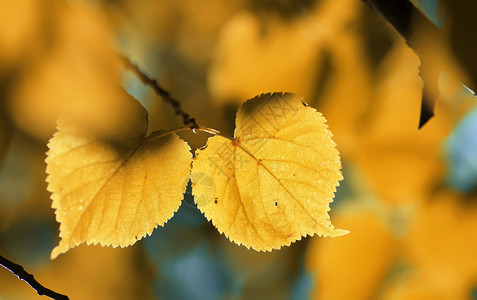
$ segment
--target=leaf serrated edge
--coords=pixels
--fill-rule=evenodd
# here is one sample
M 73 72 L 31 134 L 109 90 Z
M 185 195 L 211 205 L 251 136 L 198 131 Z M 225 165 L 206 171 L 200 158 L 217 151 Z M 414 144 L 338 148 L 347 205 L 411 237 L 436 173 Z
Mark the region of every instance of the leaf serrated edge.
M 125 245 L 110 243 L 104 243 L 98 240 L 86 240 L 79 242 L 74 242 L 73 245 L 65 242 L 62 247 L 61 227 L 62 219 L 59 215 L 58 208 L 55 204 L 60 196 L 56 192 L 52 191 L 51 182 L 51 177 L 52 175 L 49 171 L 51 147 L 53 146 L 55 140 L 61 132 L 60 127 L 64 120 L 61 116 L 56 122 L 56 131 L 50 139 L 47 144 L 48 149 L 44 161 L 46 164 L 46 170 L 47 176 L 44 180 L 48 183 L 47 190 L 52 193 L 50 197 L 52 201 L 51 207 L 55 210 L 55 219 L 60 225 L 60 230 L 59 234 L 60 240 L 58 245 L 51 251 L 50 259 L 54 259 L 69 250 L 85 243 L 87 245 L 97 245 L 99 244 L 103 247 L 110 247 L 115 248 L 119 247 L 124 248 L 132 245 L 138 241 L 148 236 L 151 236 L 153 231 L 159 227 L 163 227 L 175 214 L 180 208 L 184 198 L 188 180 L 184 181 L 184 185 L 181 200 L 180 198 L 179 205 L 173 211 L 170 217 L 169 217 L 161 224 L 157 224 L 152 228 L 135 237 L 134 241 L 129 242 L 129 244 Z M 190 176 L 192 165 L 192 158 L 193 154 L 190 145 L 173 131 L 159 131 L 163 135 L 158 138 L 161 138 L 170 134 L 176 139 L 184 143 L 188 147 L 187 152 L 189 152 L 191 161 L 189 166 L 189 170 L 187 178 L 190 178 Z M 156 133 L 152 133 L 147 137 L 143 136 L 137 148 L 133 150 L 130 156 L 133 156 L 143 146 L 145 142 L 148 142 L 147 138 Z

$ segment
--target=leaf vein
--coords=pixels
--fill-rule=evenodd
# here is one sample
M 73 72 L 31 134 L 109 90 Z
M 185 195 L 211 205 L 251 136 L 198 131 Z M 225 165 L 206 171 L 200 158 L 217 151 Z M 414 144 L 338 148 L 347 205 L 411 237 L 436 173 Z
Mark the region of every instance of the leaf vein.
M 249 217 L 242 200 L 240 189 L 237 181 L 236 174 L 236 147 L 234 147 L 233 167 L 233 175 L 236 187 L 237 187 L 237 194 L 239 198 L 239 201 L 240 205 L 244 211 L 245 216 L 248 221 L 254 230 L 257 234 L 258 237 L 263 241 L 265 241 L 261 235 L 258 231 L 255 225 Z
M 303 210 L 304 211 L 316 222 L 314 223 L 318 223 L 318 221 L 308 212 L 300 201 L 286 188 L 279 178 L 276 177 L 275 174 L 264 165 L 262 165 L 265 170 L 272 176 L 287 193 L 288 194 L 294 199 Z M 238 142 L 235 143 L 239 147 L 247 154 L 252 158 L 258 162 L 259 162 L 257 158 L 251 153 L 247 150 Z

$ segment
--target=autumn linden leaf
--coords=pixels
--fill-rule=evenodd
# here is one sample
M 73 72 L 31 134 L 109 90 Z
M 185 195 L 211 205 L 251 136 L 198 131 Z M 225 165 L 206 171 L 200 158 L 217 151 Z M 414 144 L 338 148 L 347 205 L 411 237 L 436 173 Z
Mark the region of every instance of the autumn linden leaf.
M 124 107 L 108 111 L 114 117 L 88 118 L 60 119 L 57 123 L 57 131 L 49 142 L 47 156 L 48 190 L 51 192 L 57 220 L 60 224 L 60 243 L 51 253 L 51 259 L 82 243 L 108 245 L 126 247 L 149 234 L 158 225 L 162 226 L 180 206 L 190 170 L 191 156 L 190 147 L 174 133 L 158 132 L 145 137 L 147 129 L 147 112 L 133 99 Z
M 327 128 L 324 117 L 293 94 L 272 93 L 260 95 L 246 102 L 239 108 L 236 119 L 236 127 L 233 140 L 218 135 L 210 138 L 205 149 L 197 151 L 193 164 L 191 176 L 195 201 L 200 209 L 219 231 L 235 242 L 257 250 L 267 250 L 278 249 L 306 236 L 316 234 L 333 237 L 347 234 L 347 230 L 333 229 L 328 212 L 337 186 L 342 178 L 340 157 L 331 138 L 332 134 Z

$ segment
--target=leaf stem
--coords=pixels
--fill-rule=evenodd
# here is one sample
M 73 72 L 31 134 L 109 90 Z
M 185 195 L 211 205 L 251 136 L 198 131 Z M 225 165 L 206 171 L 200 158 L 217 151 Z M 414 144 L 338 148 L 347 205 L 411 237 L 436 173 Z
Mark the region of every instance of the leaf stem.
M 193 130 L 189 127 L 180 127 L 182 128 L 177 128 L 172 130 L 166 131 L 161 130 L 153 132 L 147 137 L 146 138 L 147 141 L 150 141 L 158 139 L 170 134 L 172 134 L 178 132 Z
M 146 138 L 147 141 L 152 141 L 163 137 L 169 134 L 172 134 L 178 132 L 189 131 L 189 130 L 195 133 L 200 132 L 204 132 L 212 135 L 216 135 L 221 136 L 228 139 L 232 141 L 234 139 L 232 139 L 221 134 L 219 130 L 198 125 L 198 129 L 193 129 L 189 127 L 182 127 L 166 131 L 161 130 L 153 132 L 147 137 Z
M 40 296 L 43 295 L 47 296 L 53 299 L 60 300 L 68 300 L 69 298 L 65 295 L 60 294 L 53 291 L 47 288 L 42 285 L 35 279 L 33 275 L 27 272 L 22 266 L 15 263 L 7 259 L 0 255 L 0 264 L 5 268 L 15 274 L 19 279 L 23 280 L 29 284 Z
M 140 79 L 142 83 L 147 85 L 151 87 L 155 92 L 159 96 L 166 102 L 170 104 L 174 109 L 176 114 L 181 116 L 183 120 L 183 124 L 188 127 L 179 128 L 168 131 L 162 132 L 160 131 L 151 133 L 146 139 L 150 141 L 151 140 L 157 139 L 169 134 L 182 131 L 190 130 L 195 133 L 199 131 L 205 132 L 214 135 L 219 135 L 224 137 L 230 139 L 230 138 L 223 136 L 218 130 L 199 125 L 195 120 L 195 118 L 191 118 L 189 114 L 184 111 L 181 106 L 180 102 L 170 96 L 169 92 L 162 88 L 155 79 L 153 79 L 146 75 L 138 66 L 134 64 L 126 57 L 122 55 L 118 54 L 119 58 L 123 63 L 126 68 L 130 70 Z
M 222 136 L 222 134 L 218 130 L 211 128 L 199 126 L 199 129 L 198 127 L 197 131 L 201 131 L 206 133 L 214 135 L 218 135 Z

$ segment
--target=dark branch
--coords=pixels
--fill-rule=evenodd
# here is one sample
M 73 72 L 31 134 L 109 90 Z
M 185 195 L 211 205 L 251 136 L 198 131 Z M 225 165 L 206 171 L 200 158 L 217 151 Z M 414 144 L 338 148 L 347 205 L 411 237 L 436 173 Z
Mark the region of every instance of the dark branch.
M 125 67 L 130 70 L 140 79 L 142 83 L 147 85 L 151 87 L 155 92 L 159 96 L 166 102 L 170 104 L 173 108 L 176 114 L 181 116 L 183 120 L 183 124 L 188 127 L 195 132 L 199 127 L 194 118 L 191 118 L 189 114 L 182 110 L 180 102 L 171 97 L 168 91 L 159 86 L 156 80 L 149 77 L 134 64 L 125 56 L 119 55 Z
M 418 55 L 421 61 L 421 70 L 427 66 L 440 62 L 431 61 L 432 57 L 428 52 L 428 48 L 423 43 L 416 39 L 416 31 L 424 32 L 433 38 L 439 46 L 443 46 L 443 37 L 442 30 L 435 25 L 418 9 L 408 0 L 362 0 L 372 8 L 381 14 L 386 21 L 404 38 L 406 42 Z M 428 92 L 424 91 L 421 107 L 421 112 L 419 124 L 419 129 L 431 119 L 434 115 L 434 109 L 435 99 L 427 99 L 432 101 L 425 100 L 427 94 L 436 95 L 438 76 L 433 76 L 427 79 L 434 82 L 428 82 L 424 85 Z
M 19 279 L 23 280 L 29 284 L 39 295 L 44 295 L 49 297 L 53 299 L 66 300 L 70 299 L 67 296 L 57 293 L 45 287 L 36 281 L 33 275 L 28 273 L 24 269 L 21 265 L 16 264 L 0 255 L 0 264 L 8 270 L 15 274 Z
M 362 0 L 367 4 L 382 15 L 393 28 L 405 39 L 408 44 L 419 56 L 423 50 L 415 39 L 414 33 L 415 35 L 414 25 L 418 25 L 421 30 L 425 30 L 426 34 L 438 37 L 442 37 L 442 30 L 435 25 L 418 9 L 408 0 Z

